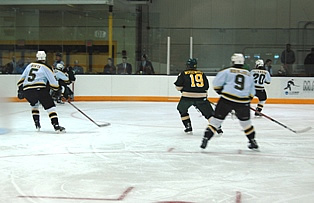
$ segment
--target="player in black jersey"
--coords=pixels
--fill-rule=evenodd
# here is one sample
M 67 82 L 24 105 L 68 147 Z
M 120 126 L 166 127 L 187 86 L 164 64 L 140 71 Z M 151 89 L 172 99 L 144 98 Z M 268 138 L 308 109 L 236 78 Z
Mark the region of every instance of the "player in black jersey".
M 209 83 L 207 78 L 205 74 L 201 71 L 197 69 L 197 60 L 191 57 L 186 63 L 186 69 L 179 74 L 175 83 L 176 89 L 182 93 L 181 98 L 177 106 L 177 110 L 179 111 L 182 121 L 185 127 L 185 133 L 192 133 L 192 126 L 190 117 L 188 111 L 188 109 L 192 106 L 199 110 L 202 114 L 207 120 L 213 115 L 214 111 L 210 103 L 207 98 L 207 92 L 209 87 Z M 217 133 L 222 134 L 221 128 Z

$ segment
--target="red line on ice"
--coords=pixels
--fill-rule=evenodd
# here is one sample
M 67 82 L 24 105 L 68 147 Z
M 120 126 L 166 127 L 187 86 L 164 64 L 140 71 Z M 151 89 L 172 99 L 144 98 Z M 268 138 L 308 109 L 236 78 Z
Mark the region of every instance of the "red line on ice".
M 56 199 L 73 200 L 82 200 L 103 201 L 120 201 L 125 199 L 125 198 L 132 189 L 134 189 L 134 187 L 129 187 L 117 198 L 97 198 L 79 197 L 67 197 L 49 196 L 18 196 L 16 197 L 23 198 L 40 199 Z
M 236 194 L 236 203 L 241 203 L 242 199 L 242 195 L 241 192 L 237 191 Z

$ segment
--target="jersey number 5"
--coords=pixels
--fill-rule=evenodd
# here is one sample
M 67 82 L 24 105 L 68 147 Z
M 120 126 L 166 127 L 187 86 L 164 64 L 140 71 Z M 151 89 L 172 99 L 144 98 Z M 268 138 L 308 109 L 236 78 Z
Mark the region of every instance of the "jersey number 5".
M 202 87 L 204 86 L 204 82 L 203 79 L 202 74 L 197 74 L 193 75 L 195 74 L 190 74 L 191 82 L 191 87 Z
M 33 72 L 37 72 L 39 70 L 35 68 L 32 68 L 29 72 L 28 77 L 28 81 L 31 82 L 35 80 L 36 74 Z

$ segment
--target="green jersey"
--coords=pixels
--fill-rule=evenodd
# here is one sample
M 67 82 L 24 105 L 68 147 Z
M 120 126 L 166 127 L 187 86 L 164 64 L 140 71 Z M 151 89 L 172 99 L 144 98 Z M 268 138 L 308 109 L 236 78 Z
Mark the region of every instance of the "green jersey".
M 182 96 L 184 97 L 195 98 L 202 98 L 207 97 L 207 91 L 209 87 L 209 83 L 207 78 L 205 74 L 202 71 L 198 70 L 190 69 L 192 70 L 187 70 L 183 71 L 179 74 L 175 83 L 174 83 L 177 89 L 178 90 L 182 92 Z

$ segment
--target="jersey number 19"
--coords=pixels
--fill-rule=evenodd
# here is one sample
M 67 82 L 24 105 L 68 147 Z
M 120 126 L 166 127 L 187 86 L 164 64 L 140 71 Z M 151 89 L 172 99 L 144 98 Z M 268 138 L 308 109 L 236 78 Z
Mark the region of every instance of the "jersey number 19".
M 202 74 L 190 74 L 191 83 L 191 87 L 202 87 L 204 86 L 204 82 L 203 79 Z

